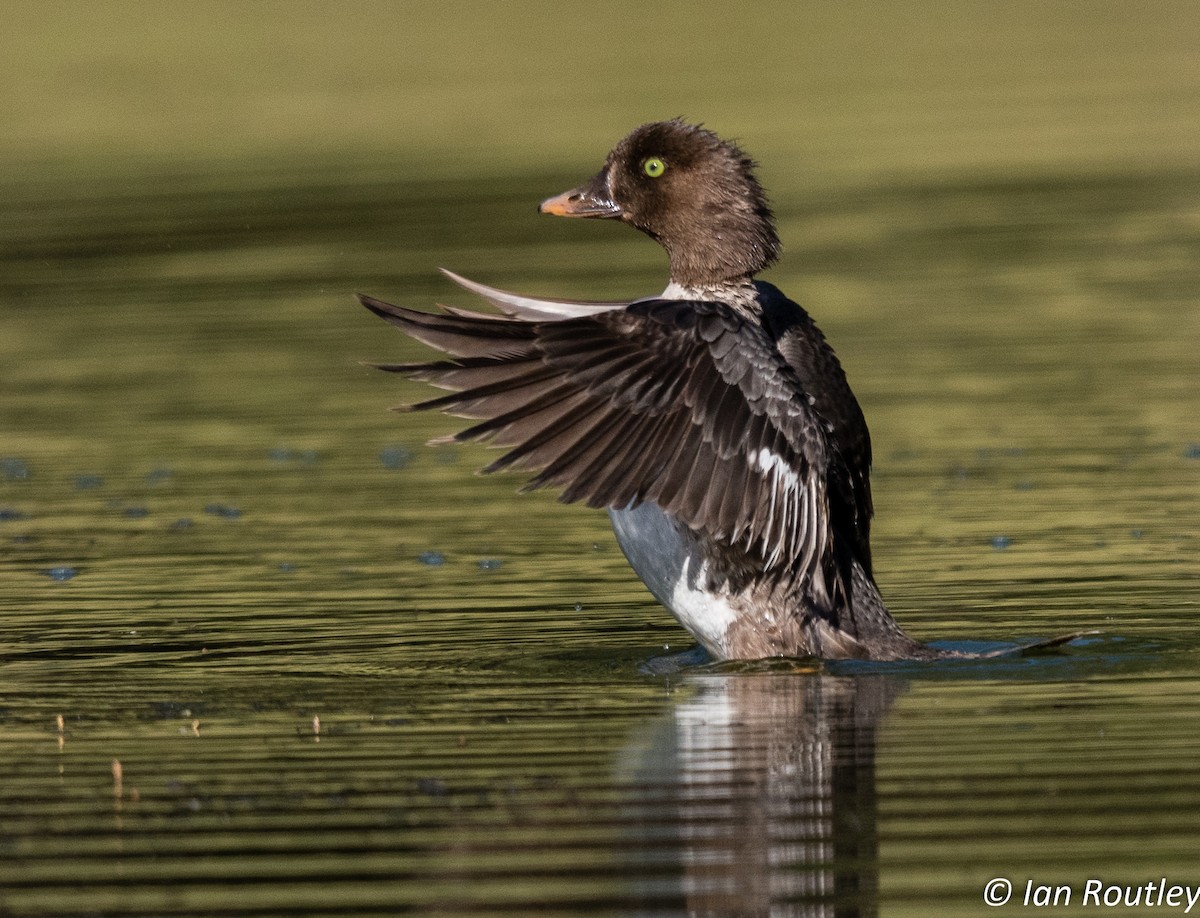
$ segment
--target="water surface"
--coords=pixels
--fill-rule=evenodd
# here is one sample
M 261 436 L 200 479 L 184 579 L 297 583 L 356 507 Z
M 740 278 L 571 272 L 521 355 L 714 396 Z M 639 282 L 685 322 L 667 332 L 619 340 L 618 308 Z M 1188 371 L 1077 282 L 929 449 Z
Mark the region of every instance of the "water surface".
M 688 641 L 629 573 L 601 515 L 514 492 L 516 478 L 476 478 L 482 449 L 434 450 L 422 444 L 453 422 L 384 411 L 420 391 L 358 364 L 361 359 L 412 359 L 421 351 L 352 303 L 355 288 L 420 304 L 463 297 L 431 270 L 446 263 L 496 284 L 597 296 L 633 295 L 661 284 L 662 256 L 634 235 L 535 219 L 528 203 L 571 179 L 513 176 L 502 183 L 384 181 L 369 163 L 333 182 L 308 173 L 192 175 L 15 200 L 4 223 L 3 462 L 0 484 L 4 689 L 0 736 L 3 904 L 12 914 L 923 914 L 936 905 L 967 914 L 993 876 L 1081 887 L 1086 879 L 1194 881 L 1197 523 L 1194 266 L 1200 174 L 1122 175 L 780 194 L 783 235 L 794 255 L 771 277 L 808 303 L 841 353 L 876 434 L 879 577 L 900 618 L 923 639 L 1005 641 L 1078 629 L 1101 633 L 1052 657 L 960 666 L 719 668 L 648 677 L 644 660 Z

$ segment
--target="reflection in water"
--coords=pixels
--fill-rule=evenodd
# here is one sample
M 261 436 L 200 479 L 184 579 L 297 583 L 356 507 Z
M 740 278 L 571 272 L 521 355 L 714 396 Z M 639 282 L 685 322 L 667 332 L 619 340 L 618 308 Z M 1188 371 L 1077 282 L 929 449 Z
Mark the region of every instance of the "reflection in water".
M 645 863 L 639 863 L 636 898 L 642 903 L 682 902 L 693 915 L 830 916 L 876 915 L 878 908 L 878 851 L 875 764 L 876 729 L 891 704 L 907 684 L 893 677 L 740 673 L 734 676 L 708 675 L 692 680 L 699 692 L 675 708 L 671 720 L 661 724 L 634 765 L 630 783 L 643 789 L 633 819 L 646 846 L 671 851 L 676 858 L 652 885 Z

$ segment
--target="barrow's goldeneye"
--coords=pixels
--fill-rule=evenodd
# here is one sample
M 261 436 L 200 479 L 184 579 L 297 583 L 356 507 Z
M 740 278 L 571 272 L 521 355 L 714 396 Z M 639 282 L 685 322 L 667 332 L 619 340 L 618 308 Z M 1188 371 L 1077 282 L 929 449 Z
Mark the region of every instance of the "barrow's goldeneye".
M 619 219 L 659 241 L 670 257 L 670 282 L 662 294 L 630 302 L 591 303 L 520 296 L 445 273 L 507 314 L 503 317 L 447 307 L 435 315 L 360 297 L 369 309 L 452 359 L 381 367 L 450 391 L 411 408 L 440 410 L 479 422 L 444 441 L 483 440 L 508 451 L 483 471 L 511 468 L 535 473 L 524 490 L 550 485 L 561 489 L 561 500 L 608 510 L 618 542 L 636 573 L 690 633 L 717 659 L 755 659 L 779 656 L 892 660 L 975 656 L 962 651 L 935 649 L 906 636 L 886 607 L 873 579 L 869 535 L 873 511 L 870 487 L 871 448 L 867 425 L 834 352 L 806 311 L 755 275 L 777 259 L 780 247 L 768 202 L 745 153 L 709 130 L 677 120 L 645 124 L 620 141 L 594 179 L 540 204 L 543 214 Z

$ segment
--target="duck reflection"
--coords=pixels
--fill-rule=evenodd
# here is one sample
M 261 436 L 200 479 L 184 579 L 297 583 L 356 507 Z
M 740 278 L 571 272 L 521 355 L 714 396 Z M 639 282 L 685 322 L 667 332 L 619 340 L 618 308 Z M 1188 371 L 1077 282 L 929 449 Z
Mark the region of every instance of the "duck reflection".
M 685 683 L 693 692 L 631 757 L 627 778 L 637 790 L 632 821 L 638 838 L 633 897 L 644 915 L 682 907 L 696 916 L 870 916 L 878 912 L 878 852 L 875 753 L 877 727 L 907 683 L 892 676 L 776 673 L 698 674 Z

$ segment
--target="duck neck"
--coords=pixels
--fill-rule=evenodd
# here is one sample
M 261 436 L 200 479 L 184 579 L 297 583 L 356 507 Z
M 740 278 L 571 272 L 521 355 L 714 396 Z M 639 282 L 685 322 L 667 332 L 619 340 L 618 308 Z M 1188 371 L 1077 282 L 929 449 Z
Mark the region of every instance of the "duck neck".
M 719 301 L 727 304 L 742 312 L 753 314 L 757 303 L 758 292 L 750 275 L 743 277 L 711 283 L 689 283 L 681 282 L 673 277 L 661 295 L 662 299 Z

